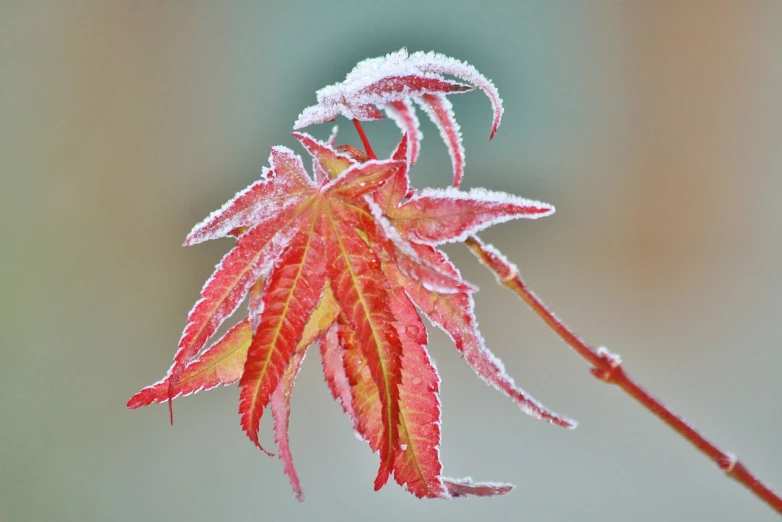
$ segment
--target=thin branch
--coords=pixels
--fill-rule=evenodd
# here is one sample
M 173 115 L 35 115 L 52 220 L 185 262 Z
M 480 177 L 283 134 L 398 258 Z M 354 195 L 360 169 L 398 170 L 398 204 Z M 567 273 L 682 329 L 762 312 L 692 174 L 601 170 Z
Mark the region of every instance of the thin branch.
M 358 133 L 366 152 L 367 156 L 371 159 L 378 159 L 374 152 L 359 120 L 354 118 L 352 121 Z
M 478 258 L 482 264 L 494 272 L 499 282 L 513 291 L 558 335 L 580 355 L 592 365 L 591 373 L 601 381 L 618 386 L 683 437 L 716 464 L 728 476 L 746 487 L 778 513 L 782 514 L 782 498 L 762 482 L 743 464 L 731 453 L 722 450 L 696 430 L 686 421 L 635 382 L 624 370 L 620 358 L 603 347 L 594 348 L 579 337 L 560 320 L 531 289 L 522 278 L 517 267 L 491 246 L 485 244 L 475 236 L 470 236 L 464 243 Z

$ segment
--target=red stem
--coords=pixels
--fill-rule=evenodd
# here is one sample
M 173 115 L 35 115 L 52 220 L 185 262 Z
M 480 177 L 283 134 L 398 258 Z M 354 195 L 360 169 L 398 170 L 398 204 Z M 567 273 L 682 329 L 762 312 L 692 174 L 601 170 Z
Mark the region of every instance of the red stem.
M 377 157 L 373 150 L 367 137 L 359 120 L 354 118 L 352 121 L 358 133 L 366 152 L 367 156 L 371 159 L 377 159 Z
M 731 453 L 722 450 L 697 431 L 692 426 L 635 382 L 624 370 L 618 356 L 610 353 L 604 348 L 595 349 L 584 341 L 564 324 L 531 289 L 522 278 L 517 268 L 509 262 L 497 251 L 473 235 L 464 242 L 484 265 L 494 272 L 499 282 L 512 290 L 558 335 L 580 355 L 592 365 L 591 372 L 597 378 L 607 383 L 616 385 L 658 417 L 710 459 L 727 475 L 745 486 L 778 513 L 782 514 L 782 498 L 763 483 Z

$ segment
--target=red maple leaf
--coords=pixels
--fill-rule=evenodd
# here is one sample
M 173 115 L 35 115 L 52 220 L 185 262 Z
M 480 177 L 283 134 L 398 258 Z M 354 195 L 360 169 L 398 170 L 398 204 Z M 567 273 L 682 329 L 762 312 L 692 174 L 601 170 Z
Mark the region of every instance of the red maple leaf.
M 374 489 L 382 487 L 391 475 L 417 497 L 491 496 L 508 493 L 513 486 L 443 478 L 439 455 L 440 431 L 439 376 L 426 350 L 427 333 L 419 312 L 451 337 L 466 361 L 480 377 L 512 398 L 526 414 L 569 428 L 575 423 L 546 409 L 514 384 L 497 358 L 486 348 L 473 313 L 472 287 L 436 246 L 462 239 L 493 224 L 517 218 L 537 218 L 554 212 L 547 204 L 480 189 L 463 192 L 455 188 L 411 190 L 408 175 L 419 147 L 420 134 L 409 97 L 421 103 L 440 127 L 453 155 L 456 186 L 464 169 L 460 136 L 444 94 L 468 90 L 473 87 L 445 79 L 441 74 L 453 74 L 486 91 L 495 105 L 494 134 L 502 111 L 496 88 L 467 64 L 432 54 L 402 52 L 360 64 L 344 82 L 318 92 L 319 105 L 304 112 L 296 126 L 328 120 L 341 113 L 356 120 L 382 118 L 375 106 L 385 107 L 406 131 L 390 160 L 377 160 L 366 141 L 367 151 L 334 146 L 336 135 L 324 143 L 304 133 L 293 134 L 313 158 L 314 179 L 306 173 L 301 157 L 285 147 L 273 147 L 263 178 L 240 193 L 194 228 L 184 245 L 235 235 L 236 244 L 217 266 L 190 314 L 171 367 L 165 379 L 140 391 L 127 402 L 130 408 L 164 402 L 208 388 L 239 382 L 241 426 L 253 443 L 261 447 L 257 432 L 266 407 L 271 409 L 280 457 L 298 499 L 304 499 L 288 443 L 288 422 L 292 387 L 310 343 L 319 343 L 327 386 L 349 416 L 356 431 L 381 458 Z M 203 348 L 246 298 L 249 304 L 247 315 L 209 347 Z

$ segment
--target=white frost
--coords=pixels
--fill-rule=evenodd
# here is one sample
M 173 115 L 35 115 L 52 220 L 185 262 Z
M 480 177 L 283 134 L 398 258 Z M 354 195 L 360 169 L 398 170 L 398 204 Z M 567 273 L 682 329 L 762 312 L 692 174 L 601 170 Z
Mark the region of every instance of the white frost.
M 419 301 L 415 291 L 409 291 L 406 287 L 406 293 L 429 321 L 448 335 L 463 355 L 465 360 L 480 378 L 487 384 L 510 397 L 524 413 L 534 418 L 543 420 L 545 415 L 550 423 L 556 420 L 562 421 L 573 428 L 577 423 L 550 410 L 515 384 L 513 378 L 507 373 L 503 363 L 488 349 L 480 332 L 474 312 L 474 300 L 470 294 L 460 294 L 446 299 L 460 299 L 462 302 L 450 303 L 451 308 L 456 304 L 466 319 L 462 324 L 450 324 L 441 317 L 442 311 L 432 307 L 425 301 Z M 451 265 L 457 274 L 458 270 Z
M 601 346 L 597 348 L 597 354 L 608 361 L 612 368 L 615 368 L 621 365 L 622 363 L 620 355 L 610 352 L 605 346 Z
M 504 282 L 516 277 L 519 273 L 518 267 L 512 262 L 500 251 L 492 245 L 481 241 L 481 245 L 484 250 L 500 260 L 500 261 L 504 266 L 502 272 L 496 270 L 492 267 L 486 264 L 483 259 L 476 255 L 481 263 L 495 273 L 496 280 L 501 286 Z
M 417 102 L 439 129 L 441 136 L 447 147 L 452 163 L 454 174 L 454 187 L 458 187 L 463 177 L 466 164 L 465 159 L 465 152 L 462 141 L 462 136 L 460 127 L 455 118 L 452 105 L 445 95 L 440 94 L 422 98 L 415 98 Z M 438 109 L 442 110 L 444 114 L 438 114 Z
M 371 105 L 387 106 L 388 102 L 405 100 L 412 96 L 419 96 L 428 92 L 427 89 L 413 89 L 406 86 L 400 91 L 390 90 L 382 93 L 372 92 L 371 86 L 389 77 L 410 76 L 447 81 L 442 75 L 450 75 L 469 82 L 484 91 L 490 99 L 493 107 L 494 115 L 491 136 L 495 133 L 500 121 L 503 110 L 498 91 L 491 81 L 470 65 L 434 52 L 417 52 L 409 54 L 405 48 L 385 56 L 368 59 L 358 63 L 346 76 L 345 80 L 325 87 L 316 92 L 318 103 L 303 110 L 294 125 L 295 130 L 309 125 L 330 121 L 340 114 L 350 119 L 368 115 L 364 106 Z
M 477 211 L 474 219 L 466 224 L 465 228 L 457 235 L 432 241 L 415 233 L 415 229 L 410 231 L 411 237 L 415 242 L 435 246 L 447 243 L 462 242 L 472 235 L 494 225 L 517 219 L 536 219 L 550 215 L 555 212 L 555 208 L 549 204 L 512 195 L 507 193 L 492 191 L 481 188 L 474 188 L 465 192 L 452 187 L 447 188 L 424 188 L 416 193 L 406 202 L 402 205 L 402 209 L 407 205 L 416 205 L 419 200 L 425 199 L 442 200 L 445 204 L 436 206 L 431 212 L 432 218 L 430 226 L 436 228 L 431 231 L 431 236 L 439 236 L 438 221 L 445 218 L 438 218 L 438 209 L 448 213 L 447 202 L 466 201 L 474 201 L 487 204 L 483 212 Z M 532 214 L 524 213 L 525 208 L 532 208 L 547 209 L 541 212 Z M 422 220 L 422 224 L 427 224 L 426 220 Z M 508 209 L 503 211 L 503 206 Z
M 417 161 L 420 150 L 420 143 L 423 138 L 423 134 L 420 130 L 420 124 L 414 107 L 409 100 L 403 100 L 397 103 L 401 104 L 401 108 L 394 107 L 394 104 L 388 104 L 384 108 L 388 117 L 394 121 L 403 133 L 407 134 L 408 147 L 407 148 L 407 161 L 408 165 L 413 165 Z

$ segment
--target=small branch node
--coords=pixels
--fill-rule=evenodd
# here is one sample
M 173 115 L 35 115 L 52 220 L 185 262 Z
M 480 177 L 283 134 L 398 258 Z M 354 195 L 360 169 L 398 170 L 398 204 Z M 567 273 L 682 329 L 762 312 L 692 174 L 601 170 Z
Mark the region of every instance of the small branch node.
M 610 352 L 604 345 L 597 348 L 596 353 L 600 360 L 601 365 L 591 368 L 591 373 L 597 378 L 608 383 L 615 382 L 616 376 L 622 372 L 621 365 L 622 364 L 621 357 L 617 354 Z
M 621 365 L 622 363 L 620 355 L 610 352 L 605 346 L 599 346 L 596 351 L 598 355 L 602 360 L 606 361 L 611 368 L 615 368 Z
M 498 277 L 500 284 L 505 284 L 511 281 L 513 281 L 520 277 L 518 270 L 514 267 L 508 271 L 501 277 L 503 278 Z
M 722 471 L 729 475 L 733 472 L 738 462 L 737 456 L 729 452 L 725 452 L 725 456 L 717 458 L 717 463 Z
M 782 514 L 782 497 L 767 487 L 730 453 L 724 452 L 698 432 L 683 419 L 635 382 L 631 377 L 624 372 L 620 356 L 611 352 L 605 347 L 594 348 L 579 337 L 563 323 L 525 283 L 515 266 L 498 251 L 475 236 L 470 236 L 463 243 L 473 252 L 483 265 L 493 271 L 498 280 L 515 293 L 563 340 L 581 356 L 591 364 L 590 372 L 603 382 L 616 385 L 693 445 L 708 458 L 713 461 L 730 477 L 746 487 L 778 513 Z

